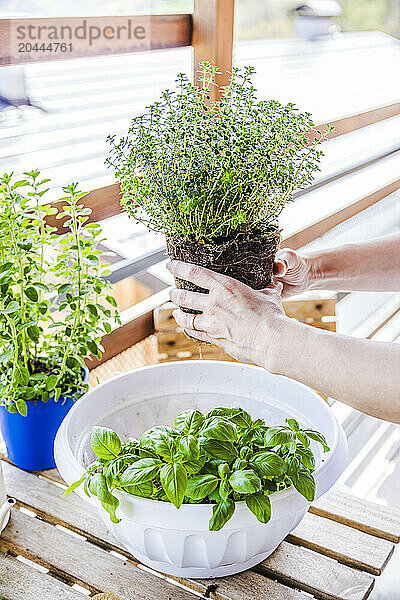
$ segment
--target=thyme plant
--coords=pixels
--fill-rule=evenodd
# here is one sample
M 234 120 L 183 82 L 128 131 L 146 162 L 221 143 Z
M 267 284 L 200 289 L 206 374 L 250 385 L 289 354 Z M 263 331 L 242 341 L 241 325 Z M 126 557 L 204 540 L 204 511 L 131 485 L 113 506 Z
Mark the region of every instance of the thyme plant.
M 307 134 L 314 126 L 310 113 L 300 113 L 291 102 L 285 107 L 275 100 L 258 100 L 252 81 L 254 67 L 234 68 L 229 85 L 222 90 L 221 100 L 210 103 L 210 90 L 215 84 L 216 67 L 204 61 L 200 66 L 202 87 L 194 86 L 183 73 L 178 76 L 175 90 L 164 90 L 159 100 L 150 105 L 144 114 L 134 118 L 126 136 L 120 139 L 113 135 L 107 137 L 112 147 L 106 163 L 114 168 L 122 190 L 122 203 L 128 213 L 151 229 L 170 236 L 212 243 L 221 238 L 228 239 L 238 234 L 276 227 L 278 217 L 287 202 L 291 200 L 293 191 L 307 186 L 318 168 L 322 152 L 317 148 L 331 128 L 321 135 L 309 147 Z
M 83 196 L 76 183 L 64 187 L 63 207 L 56 217 L 64 219 L 65 234 L 60 235 L 46 222 L 46 218 L 57 213 L 57 209 L 45 203 L 46 185 L 50 179 L 41 179 L 39 171 L 30 171 L 23 179 L 15 180 L 12 173 L 0 176 L 0 402 L 9 411 L 27 415 L 27 401 L 48 401 L 51 397 L 56 401 L 66 394 L 76 398 L 87 388 L 83 383 L 85 359 L 91 355 L 101 356 L 100 336 L 111 331 L 111 322 L 118 318 L 115 299 L 107 293 L 110 286 L 104 279 L 105 268 L 100 262 L 101 251 L 96 248 L 101 240 L 101 229 L 98 224 L 86 223 L 91 210 L 79 202 Z
M 322 445 L 324 452 L 329 450 L 324 435 L 312 429 L 302 430 L 296 420 L 287 418 L 284 426 L 268 427 L 262 419 L 253 420 L 244 409 L 220 407 L 212 410 L 205 415 L 196 410 L 186 410 L 177 416 L 172 427 L 156 426 L 143 433 L 139 440 L 132 438 L 123 443 L 115 432 L 108 428 L 96 426 L 92 429 L 91 442 L 92 449 L 97 458 L 87 469 L 83 476 L 66 490 L 65 496 L 82 484 L 88 496 L 92 494 L 97 497 L 113 522 L 119 522 L 116 512 L 120 501 L 112 491 L 121 490 L 135 496 L 173 503 L 178 508 L 183 504 L 213 504 L 209 530 L 219 530 L 234 515 L 236 502 L 244 501 L 260 522 L 267 523 L 271 516 L 270 494 L 292 486 L 311 503 L 315 495 L 315 481 L 312 473 L 315 468 L 314 454 L 310 446 L 313 441 Z

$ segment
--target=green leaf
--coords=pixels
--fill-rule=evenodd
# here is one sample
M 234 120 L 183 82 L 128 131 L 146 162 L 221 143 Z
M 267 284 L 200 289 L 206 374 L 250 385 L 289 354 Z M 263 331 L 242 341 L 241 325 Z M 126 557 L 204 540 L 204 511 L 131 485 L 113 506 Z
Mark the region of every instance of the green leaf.
M 17 246 L 21 249 L 27 251 L 28 251 L 32 248 L 33 244 L 30 242 L 17 242 Z
M 206 497 L 214 491 L 217 486 L 219 482 L 218 478 L 213 475 L 198 475 L 193 477 L 188 480 L 185 495 L 193 500 L 201 500 Z
M 21 364 L 18 364 L 15 376 L 16 380 L 21 386 L 27 386 L 30 378 L 30 374 L 28 369 Z
M 186 460 L 198 460 L 200 453 L 200 448 L 198 439 L 194 435 L 185 435 L 180 438 L 179 443 L 179 448 L 182 452 Z
M 312 452 L 309 448 L 305 448 L 297 447 L 296 450 L 296 454 L 304 466 L 312 471 L 315 469 L 315 461 L 314 456 Z
M 19 305 L 16 301 L 12 301 L 4 308 L 0 311 L 1 314 L 12 314 L 20 310 L 20 306 Z
M 303 433 L 309 438 L 321 444 L 323 448 L 324 452 L 328 452 L 330 449 L 324 436 L 319 432 L 314 430 L 308 429 L 309 430 L 304 430 Z
M 213 515 L 209 522 L 209 531 L 217 531 L 221 529 L 225 524 L 233 515 L 235 511 L 235 504 L 232 500 L 228 499 L 229 500 L 222 500 L 213 506 Z
M 89 350 L 93 355 L 97 355 L 98 349 L 98 347 L 95 341 L 88 339 L 86 342 L 87 346 Z
M 37 302 L 39 298 L 39 295 L 35 287 L 29 286 L 24 290 L 25 292 L 26 297 L 33 302 Z
M 151 480 L 147 482 L 143 482 L 138 485 L 133 485 L 123 488 L 130 494 L 136 496 L 145 498 L 149 498 L 153 495 L 155 488 Z
M 252 419 L 249 413 L 244 410 L 240 408 L 235 408 L 237 409 L 232 409 L 229 419 L 235 423 L 235 425 L 242 429 L 250 428 L 252 424 Z
M 53 390 L 55 387 L 58 381 L 58 377 L 56 374 L 52 374 L 47 377 L 46 384 L 46 390 L 49 391 Z
M 28 412 L 27 405 L 27 404 L 23 399 L 19 398 L 15 400 L 14 401 L 14 402 L 19 414 L 24 417 L 26 417 Z
M 256 474 L 253 470 L 247 469 L 249 470 L 242 470 L 236 471 L 230 476 L 229 481 L 230 484 L 235 491 L 241 494 L 252 494 L 261 490 L 262 483 L 260 478 Z
M 64 294 L 72 289 L 72 285 L 69 283 L 63 283 L 57 287 L 57 291 L 60 295 Z
M 4 273 L 4 272 L 8 271 L 13 267 L 13 263 L 11 262 L 5 262 L 0 265 L 0 274 Z
M 206 456 L 205 455 L 201 455 L 197 460 L 191 459 L 184 464 L 185 467 L 188 473 L 189 474 L 194 475 L 198 473 L 203 467 L 207 460 Z
M 156 426 L 143 433 L 140 439 L 140 445 L 149 447 L 166 460 L 172 462 L 176 449 L 175 440 L 174 436 L 175 432 L 172 428 L 160 426 Z
M 109 514 L 112 522 L 117 523 L 120 521 L 116 518 L 115 511 L 119 504 L 118 499 L 109 492 L 107 485 L 106 480 L 103 474 L 99 473 L 94 473 L 91 477 L 89 483 L 89 488 L 90 492 L 96 496 L 100 501 L 103 507 Z
M 298 432 L 300 428 L 299 425 L 299 423 L 295 420 L 286 418 L 285 421 L 288 425 L 293 431 Z
M 63 495 L 64 498 L 73 491 L 77 488 L 84 482 L 86 477 L 86 473 L 77 481 L 76 481 L 69 486 L 65 491 Z
M 204 417 L 201 412 L 193 409 L 189 409 L 178 414 L 174 422 L 174 427 L 180 431 L 193 434 L 196 433 L 201 426 L 204 421 Z
M 305 448 L 308 448 L 310 444 L 310 441 L 308 437 L 301 431 L 300 431 L 296 433 L 296 438 L 302 443 Z
M 114 297 L 109 295 L 107 295 L 106 298 L 107 302 L 112 305 L 112 306 L 117 307 L 117 303 Z
M 221 479 L 227 479 L 230 475 L 231 471 L 228 464 L 226 462 L 218 465 L 218 474 Z
M 122 474 L 120 478 L 120 482 L 121 486 L 129 491 L 129 487 L 138 485 L 153 480 L 157 475 L 163 463 L 161 460 L 152 458 L 144 458 L 138 460 L 129 466 Z
M 271 504 L 269 496 L 267 496 L 261 493 L 254 493 L 256 494 L 246 495 L 245 500 L 247 506 L 260 522 L 266 523 L 270 520 L 271 516 Z
M 86 307 L 89 312 L 95 317 L 97 318 L 99 315 L 97 307 L 93 304 L 92 303 L 88 303 Z
M 264 445 L 267 447 L 274 447 L 278 445 L 282 445 L 290 443 L 293 439 L 294 433 L 291 431 L 283 429 L 276 427 L 278 428 L 269 428 L 266 433 L 264 439 Z
M 115 458 L 121 452 L 121 442 L 117 434 L 112 430 L 108 428 L 99 426 L 95 426 L 92 428 L 91 441 L 91 446 L 94 453 L 99 457 L 107 460 Z
M 287 474 L 289 477 L 293 474 L 298 473 L 296 472 L 302 469 L 300 461 L 298 457 L 294 455 L 291 455 L 287 457 L 286 456 Z
M 221 482 L 219 486 L 219 495 L 222 500 L 227 500 L 232 490 L 231 486 L 227 480 L 221 481 Z
M 216 407 L 208 412 L 206 415 L 207 420 L 208 419 L 215 416 L 220 416 L 224 417 L 229 418 L 232 413 L 233 408 L 223 407 Z
M 200 441 L 201 447 L 211 456 L 218 459 L 231 463 L 237 458 L 238 454 L 236 449 L 232 443 L 226 442 L 210 439 L 202 438 Z
M 237 439 L 237 431 L 234 425 L 227 419 L 219 417 L 215 417 L 206 420 L 203 424 L 201 431 L 201 435 L 205 437 L 223 442 L 235 442 Z
M 171 502 L 178 508 L 181 506 L 185 494 L 187 483 L 187 474 L 186 470 L 182 464 L 172 463 L 164 465 L 160 471 L 160 480 L 166 495 Z
M 254 454 L 250 461 L 251 466 L 255 469 L 258 474 L 265 477 L 281 477 L 286 471 L 286 465 L 283 459 L 278 455 L 273 452 L 264 451 Z
M 315 495 L 315 481 L 313 475 L 305 470 L 295 472 L 290 475 L 290 479 L 298 492 L 302 495 L 310 502 L 314 501 Z
M 29 325 L 26 329 L 28 337 L 36 344 L 39 340 L 41 332 L 41 329 L 36 325 Z

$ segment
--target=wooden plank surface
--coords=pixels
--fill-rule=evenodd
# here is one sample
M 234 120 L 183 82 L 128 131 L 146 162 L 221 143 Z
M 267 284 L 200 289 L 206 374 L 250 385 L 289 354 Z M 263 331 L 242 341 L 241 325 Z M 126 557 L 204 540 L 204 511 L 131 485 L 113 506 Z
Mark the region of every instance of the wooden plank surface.
M 192 22 L 190 14 L 179 14 L 175 15 L 150 15 L 94 17 L 28 18 L 0 19 L 0 46 L 2 50 L 0 57 L 0 65 L 6 65 L 70 59 L 75 58 L 141 52 L 151 50 L 190 46 L 192 37 Z M 53 43 L 53 51 L 19 51 L 19 44 L 23 42 L 32 46 Z M 65 51 L 55 51 L 55 42 L 67 44 Z M 19 33 L 24 32 L 24 39 Z M 53 36 L 57 31 L 57 39 Z M 80 33 L 75 33 L 78 27 Z
M 19 504 L 35 511 L 38 515 L 55 524 L 61 524 L 86 537 L 95 540 L 99 544 L 118 551 L 122 548 L 107 531 L 105 527 L 95 513 L 91 505 L 75 494 L 69 494 L 66 499 L 62 498 L 64 490 L 56 485 L 31 473 L 23 471 L 10 464 L 3 462 L 3 471 L 7 493 L 17 500 Z
M 380 575 L 394 551 L 394 545 L 389 541 L 375 537 L 361 531 L 321 517 L 311 513 L 307 513 L 304 518 L 288 537 L 287 540 L 325 555 L 347 565 L 376 575 Z
M 46 574 L 41 573 L 34 569 L 16 560 L 14 557 L 5 555 L 0 553 L 0 597 L 5 600 L 81 600 L 85 597 L 79 592 L 67 585 Z
M 264 564 L 264 573 L 273 573 L 305 591 L 319 588 L 320 598 L 329 598 L 324 579 L 331 563 L 332 572 L 337 574 L 336 598 L 347 581 L 348 573 L 329 559 L 322 558 L 310 583 L 306 566 L 309 560 L 315 565 L 315 555 L 307 553 L 306 547 L 353 567 L 364 569 L 378 575 L 384 567 L 393 549 L 393 544 L 385 540 L 373 537 L 357 530 L 308 513 L 303 521 L 288 539 L 301 547 L 294 549 L 298 553 L 296 561 L 290 546 L 285 559 L 280 566 L 273 556 Z M 89 504 L 74 494 L 62 499 L 63 490 L 52 483 L 31 473 L 24 472 L 9 464 L 3 463 L 7 492 L 16 498 L 20 504 L 32 509 L 46 520 L 63 525 L 81 534 L 104 548 L 110 548 L 128 554 L 121 544 L 112 538 Z M 360 578 L 358 582 L 362 590 L 369 590 L 370 578 Z M 286 555 L 281 555 L 281 561 Z
M 235 361 L 235 360 L 216 346 L 203 343 L 199 343 L 192 340 L 187 337 L 183 330 L 177 328 L 174 330 L 157 332 L 157 337 L 159 357 L 159 362 L 178 360 L 202 358 L 210 360 Z
M 315 552 L 294 545 L 284 541 L 272 555 L 253 569 L 257 572 L 275 578 L 291 587 L 297 587 L 304 591 L 314 595 L 318 598 L 325 600 L 341 600 L 345 598 L 351 598 L 351 600 L 363 600 L 368 596 L 374 585 L 374 578 L 370 575 L 353 569 Z
M 312 299 L 290 299 L 283 302 L 283 305 L 286 315 L 292 318 L 303 321 L 311 320 L 318 320 L 325 316 L 335 316 L 337 298 L 336 294 L 333 294 L 329 297 L 323 297 Z
M 363 600 L 369 593 L 372 588 L 374 580 L 370 575 L 356 571 L 325 556 L 311 551 L 307 549 L 284 541 L 274 554 L 254 569 L 255 571 L 275 579 L 306 592 L 311 593 L 324 600 L 337 600 L 344 597 L 345 592 L 351 590 L 351 600 Z M 63 482 L 56 470 L 42 472 L 44 477 L 48 476 L 53 480 Z M 369 512 L 374 516 L 373 506 L 375 509 L 375 515 L 379 514 L 380 508 L 373 504 Z M 351 509 L 358 502 L 355 498 L 351 507 L 350 498 L 347 503 Z M 334 493 L 328 492 L 326 497 Z M 340 493 L 335 495 L 340 497 Z
M 165 580 L 144 571 L 128 560 L 123 560 L 82 539 L 67 533 L 50 524 L 22 513 L 19 509 L 14 509 L 9 524 L 0 538 L 0 547 L 39 563 L 57 575 L 67 577 L 75 583 L 82 584 L 93 592 L 112 592 L 132 599 L 149 600 L 168 598 L 172 600 L 194 600 L 193 594 Z
M 354 496 L 345 492 L 333 489 L 312 504 L 310 511 L 314 514 L 334 520 L 364 532 L 390 541 L 398 544 L 400 540 L 400 510 L 384 506 L 378 506 L 374 503 Z
M 246 572 L 231 576 L 212 580 L 195 580 L 192 582 L 195 589 L 203 593 L 205 597 L 219 600 L 305 600 L 304 594 L 297 590 L 289 588 L 279 583 L 261 576 L 251 571 Z

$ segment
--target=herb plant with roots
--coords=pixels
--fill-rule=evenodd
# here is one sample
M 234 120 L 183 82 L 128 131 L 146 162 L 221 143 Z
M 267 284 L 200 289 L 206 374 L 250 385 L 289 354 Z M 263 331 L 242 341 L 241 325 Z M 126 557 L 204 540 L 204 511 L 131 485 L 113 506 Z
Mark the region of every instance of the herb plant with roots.
M 144 114 L 134 118 L 126 136 L 120 139 L 110 135 L 111 152 L 106 162 L 113 167 L 122 190 L 122 203 L 128 213 L 154 230 L 176 238 L 189 238 L 202 243 L 213 243 L 220 239 L 230 239 L 238 234 L 269 230 L 277 226 L 278 217 L 295 190 L 308 186 L 318 168 L 322 151 L 317 148 L 331 128 L 309 145 L 308 133 L 314 126 L 310 113 L 300 113 L 291 102 L 285 106 L 274 100 L 258 100 L 252 81 L 254 67 L 234 68 L 229 83 L 222 91 L 221 100 L 210 102 L 210 90 L 215 84 L 216 67 L 207 62 L 200 65 L 202 86 L 198 87 L 189 81 L 184 74 L 178 75 L 176 89 L 163 91 L 159 100 L 150 105 Z

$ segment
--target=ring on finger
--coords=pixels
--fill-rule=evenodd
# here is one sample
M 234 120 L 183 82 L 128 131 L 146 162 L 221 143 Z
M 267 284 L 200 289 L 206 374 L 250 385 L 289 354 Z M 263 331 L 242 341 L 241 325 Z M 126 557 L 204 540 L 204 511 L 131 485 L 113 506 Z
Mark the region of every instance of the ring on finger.
M 201 331 L 196 327 L 195 323 L 195 320 L 198 315 L 199 314 L 194 314 L 191 319 L 191 326 L 190 328 L 195 331 Z

